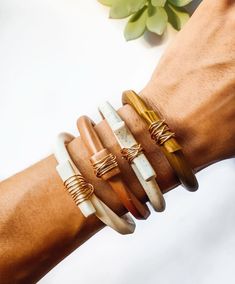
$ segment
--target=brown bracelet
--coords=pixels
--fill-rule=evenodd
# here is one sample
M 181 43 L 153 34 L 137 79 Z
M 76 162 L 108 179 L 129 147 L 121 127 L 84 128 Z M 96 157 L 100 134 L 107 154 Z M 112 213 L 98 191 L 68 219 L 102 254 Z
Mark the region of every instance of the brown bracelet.
M 183 186 L 190 191 L 196 191 L 198 188 L 198 183 L 194 173 L 189 164 L 186 160 L 180 146 L 175 138 L 175 133 L 171 132 L 168 126 L 165 122 L 156 111 L 149 109 L 144 101 L 133 91 L 129 90 L 124 92 L 122 98 L 123 104 L 130 104 L 145 122 L 148 124 L 151 137 L 161 149 L 165 155 L 168 161 L 176 173 Z
M 94 127 L 95 125 L 93 121 L 87 116 L 83 116 L 78 119 L 77 124 L 81 137 L 88 150 L 91 155 L 90 161 L 93 167 L 95 175 L 100 178 L 108 182 L 119 197 L 122 203 L 125 207 L 132 215 L 138 219 L 146 219 L 150 215 L 150 211 L 146 205 L 141 203 L 136 197 L 128 188 L 122 179 L 120 170 L 115 156 L 107 149 L 103 145 Z

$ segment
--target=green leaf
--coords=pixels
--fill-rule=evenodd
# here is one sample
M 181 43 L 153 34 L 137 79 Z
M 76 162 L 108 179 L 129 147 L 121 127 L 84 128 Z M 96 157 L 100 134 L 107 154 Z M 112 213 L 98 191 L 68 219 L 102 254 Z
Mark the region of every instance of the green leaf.
M 185 6 L 191 2 L 193 1 L 191 0 L 168 0 L 168 2 L 169 2 L 175 6 L 180 7 L 181 7 Z
M 173 27 L 177 30 L 180 30 L 183 26 L 188 20 L 189 19 L 189 15 L 186 11 L 185 9 L 173 6 L 169 4 L 165 6 L 166 11 L 168 15 L 168 20 Z
M 135 39 L 139 37 L 144 33 L 146 28 L 147 10 L 147 6 L 144 6 L 144 7 L 133 15 L 128 22 L 125 28 L 124 33 L 125 38 L 127 41 Z
M 109 6 L 110 6 L 110 7 L 114 4 L 115 0 L 99 0 L 97 1 L 104 5 Z
M 151 4 L 156 7 L 164 7 L 165 4 L 167 0 L 151 0 Z
M 148 10 L 148 15 L 146 23 L 146 25 L 149 31 L 153 32 L 159 35 L 162 35 L 165 30 L 166 26 L 167 26 L 168 18 L 167 14 L 164 8 L 160 7 L 154 7 L 151 5 L 149 5 Z
M 147 0 L 115 0 L 110 10 L 110 15 L 109 13 L 110 18 L 114 18 L 116 19 L 128 17 L 130 15 L 138 11 L 143 8 Z

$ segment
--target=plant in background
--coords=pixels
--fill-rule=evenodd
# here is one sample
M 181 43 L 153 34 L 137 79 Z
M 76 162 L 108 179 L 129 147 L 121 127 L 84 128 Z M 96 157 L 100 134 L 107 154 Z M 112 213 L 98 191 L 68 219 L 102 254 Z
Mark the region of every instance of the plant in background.
M 194 0 L 97 0 L 101 3 L 105 5 L 110 7 L 110 11 L 109 16 L 113 19 L 120 19 L 125 18 L 130 16 L 125 28 L 124 33 L 126 41 L 135 39 L 143 35 L 146 30 L 162 36 L 167 26 L 168 21 L 176 30 L 180 30 L 189 18 L 189 14 L 183 7 Z

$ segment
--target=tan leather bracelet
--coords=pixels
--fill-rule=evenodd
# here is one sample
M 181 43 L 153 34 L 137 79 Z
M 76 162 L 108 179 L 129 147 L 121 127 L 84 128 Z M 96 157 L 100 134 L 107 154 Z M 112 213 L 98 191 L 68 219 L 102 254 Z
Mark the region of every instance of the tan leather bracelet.
M 198 183 L 194 173 L 189 164 L 185 158 L 181 147 L 178 143 L 175 138 L 175 133 L 171 132 L 168 126 L 165 122 L 156 111 L 149 109 L 144 101 L 143 101 L 134 91 L 131 90 L 123 92 L 122 100 L 123 104 L 127 104 L 131 105 L 144 121 L 148 124 L 151 137 L 160 147 L 162 151 L 165 155 L 168 161 L 174 170 L 182 184 L 187 190 L 192 191 L 196 191 L 198 188 Z
M 150 211 L 146 205 L 141 203 L 136 197 L 128 188 L 122 179 L 120 170 L 116 161 L 116 157 L 107 149 L 103 145 L 94 127 L 95 125 L 93 121 L 87 116 L 83 116 L 78 119 L 77 124 L 81 137 L 88 150 L 91 155 L 90 161 L 93 167 L 95 173 L 97 177 L 101 178 L 109 183 L 113 189 L 117 194 L 125 208 L 135 217 L 138 219 L 146 219 L 150 215 Z

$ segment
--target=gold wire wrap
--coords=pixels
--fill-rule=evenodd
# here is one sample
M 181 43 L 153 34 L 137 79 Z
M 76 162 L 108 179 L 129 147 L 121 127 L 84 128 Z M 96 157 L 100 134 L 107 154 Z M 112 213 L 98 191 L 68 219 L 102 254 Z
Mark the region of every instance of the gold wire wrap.
M 94 163 L 93 164 L 94 174 L 95 172 L 96 177 L 100 178 L 101 177 L 106 173 L 113 169 L 113 168 L 118 167 L 118 164 L 116 160 L 116 156 L 110 153 L 110 154 L 98 161 Z
M 131 164 L 133 160 L 141 154 L 143 153 L 143 149 L 141 145 L 142 144 L 136 144 L 128 148 L 123 148 L 121 151 L 122 157 L 125 159 Z
M 92 194 L 93 194 L 94 190 L 93 186 L 87 182 L 86 181 L 82 175 L 78 174 L 73 176 L 72 176 L 65 181 L 64 184 L 64 185 L 69 193 L 72 197 L 77 206 L 84 201 L 89 199 Z
M 163 119 L 156 121 L 151 123 L 149 127 L 149 131 L 151 135 L 151 137 L 158 145 L 162 145 L 168 140 L 173 137 L 175 137 L 175 133 L 170 131 L 170 129 L 166 123 L 165 124 L 165 120 L 161 120 Z

